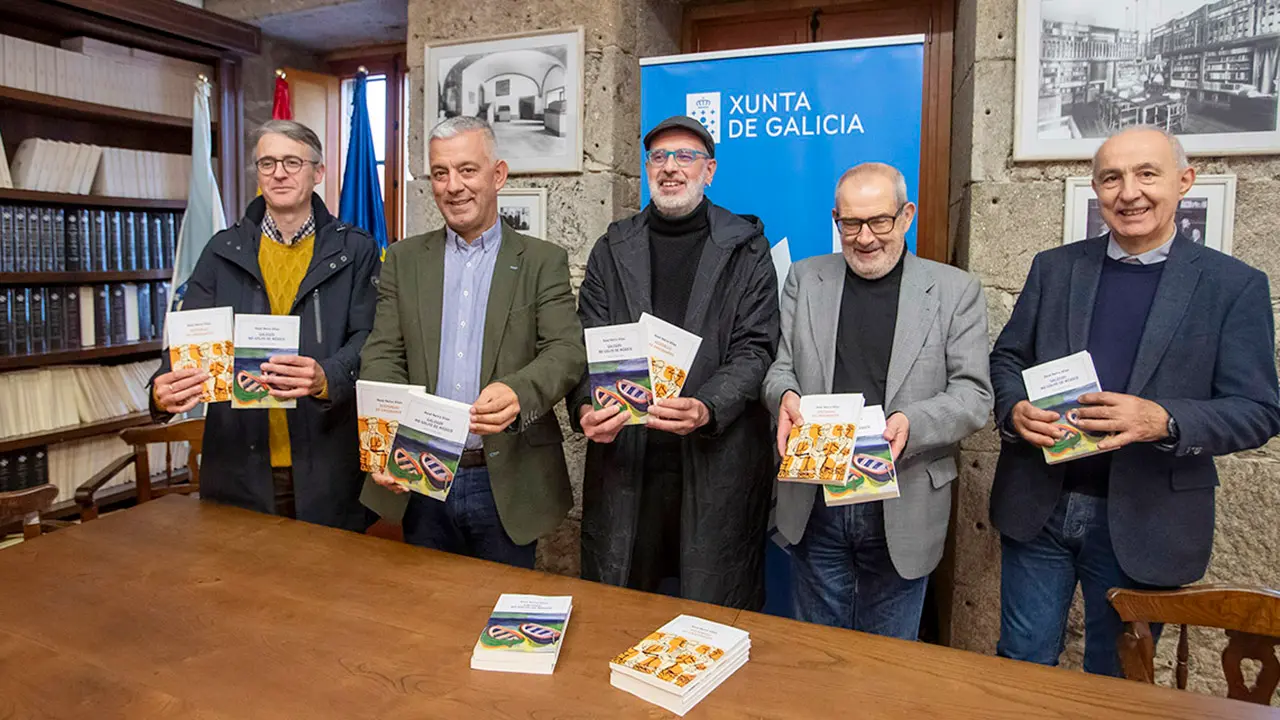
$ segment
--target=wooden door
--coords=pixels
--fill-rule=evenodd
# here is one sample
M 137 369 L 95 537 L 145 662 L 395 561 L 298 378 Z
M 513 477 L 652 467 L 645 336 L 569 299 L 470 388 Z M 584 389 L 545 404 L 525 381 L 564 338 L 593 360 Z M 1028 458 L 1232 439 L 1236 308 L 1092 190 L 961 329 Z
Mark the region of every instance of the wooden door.
M 331 214 L 336 216 L 339 208 L 340 162 L 340 80 L 339 76 L 286 68 L 285 73 L 290 89 L 293 119 L 311 128 L 321 140 L 326 168 L 326 179 L 316 187 L 316 191 L 324 201 Z
M 946 263 L 951 259 L 948 245 L 952 42 L 955 12 L 954 0 L 751 0 L 689 7 L 684 15 L 683 48 L 686 53 L 912 34 L 925 34 L 921 153 L 917 255 Z

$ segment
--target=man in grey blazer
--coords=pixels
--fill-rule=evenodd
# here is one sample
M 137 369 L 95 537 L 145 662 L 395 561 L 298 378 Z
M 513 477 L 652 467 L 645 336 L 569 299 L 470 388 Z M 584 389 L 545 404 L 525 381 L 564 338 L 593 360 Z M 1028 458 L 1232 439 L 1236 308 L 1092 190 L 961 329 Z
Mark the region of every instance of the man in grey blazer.
M 895 457 L 901 496 L 895 499 L 827 508 L 817 485 L 778 481 L 776 524 L 791 547 L 795 612 L 801 620 L 907 639 L 917 638 L 928 575 L 941 559 L 949 519 L 958 441 L 983 427 L 994 401 L 986 361 L 988 337 L 985 303 L 978 279 L 962 270 L 919 258 L 905 249 L 905 235 L 914 218 L 915 205 L 908 200 L 905 181 L 897 168 L 868 162 L 848 170 L 837 184 L 834 218 L 841 234 L 843 253 L 805 259 L 792 266 L 783 290 L 781 348 L 764 381 L 763 399 L 777 416 L 779 454 L 793 425 L 800 423 L 799 397 L 806 394 L 863 393 L 867 405 L 883 405 L 887 420 L 886 438 Z

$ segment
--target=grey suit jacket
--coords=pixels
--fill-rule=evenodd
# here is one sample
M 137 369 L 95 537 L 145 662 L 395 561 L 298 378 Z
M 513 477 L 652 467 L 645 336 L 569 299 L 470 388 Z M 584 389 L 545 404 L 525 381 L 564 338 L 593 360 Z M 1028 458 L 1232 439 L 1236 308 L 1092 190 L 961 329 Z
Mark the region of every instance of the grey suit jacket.
M 994 403 L 987 359 L 988 337 L 985 301 L 977 278 L 963 271 L 909 254 L 904 259 L 898 311 L 886 384 L 885 414 L 903 413 L 909 421 L 909 440 L 896 464 L 901 496 L 884 502 L 885 525 L 891 559 L 900 576 L 911 580 L 931 573 L 942 557 L 951 506 L 951 481 L 957 476 L 956 453 L 958 441 L 982 428 Z M 782 301 L 782 335 L 778 355 L 764 380 L 763 399 L 776 417 L 782 394 L 791 389 L 803 395 L 829 393 L 832 389 L 838 322 L 847 265 L 842 254 L 833 254 L 806 259 L 793 265 L 785 283 Z M 821 498 L 815 484 L 778 482 L 776 522 L 784 538 L 793 545 L 801 540 L 816 498 Z

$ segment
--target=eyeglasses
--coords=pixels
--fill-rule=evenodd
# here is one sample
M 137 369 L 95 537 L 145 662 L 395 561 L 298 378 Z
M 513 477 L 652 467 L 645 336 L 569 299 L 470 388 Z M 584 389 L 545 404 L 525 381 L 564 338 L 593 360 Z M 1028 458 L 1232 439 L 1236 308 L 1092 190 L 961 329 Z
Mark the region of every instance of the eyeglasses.
M 677 150 L 654 149 L 647 152 L 645 158 L 648 164 L 659 166 L 665 165 L 669 157 L 675 156 L 677 165 L 681 167 L 688 167 L 700 157 L 710 158 L 709 153 L 702 151 L 686 148 L 676 149 Z
M 864 225 L 868 227 L 874 235 L 882 235 L 892 231 L 896 224 L 897 219 L 901 214 L 907 203 L 903 203 L 893 215 L 883 215 L 870 218 L 841 218 L 833 210 L 833 217 L 842 235 L 853 237 L 859 235 Z
M 260 157 L 255 164 L 258 172 L 263 175 L 269 175 L 274 173 L 278 164 L 283 164 L 286 171 L 290 175 L 298 173 L 306 164 L 318 164 L 314 161 L 307 160 L 294 156 L 288 156 L 281 158 L 268 157 Z

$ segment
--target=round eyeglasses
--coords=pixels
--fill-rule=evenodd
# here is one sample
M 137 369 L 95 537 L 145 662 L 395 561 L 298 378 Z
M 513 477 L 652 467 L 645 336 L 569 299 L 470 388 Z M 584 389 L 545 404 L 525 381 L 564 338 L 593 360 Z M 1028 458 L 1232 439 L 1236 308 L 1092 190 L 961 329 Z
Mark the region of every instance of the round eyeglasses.
M 266 156 L 258 159 L 255 163 L 258 172 L 263 175 L 269 175 L 275 172 L 277 164 L 282 164 L 288 174 L 297 174 L 306 164 L 312 164 L 316 161 L 305 160 L 296 156 L 288 156 L 281 158 L 277 158 Z

